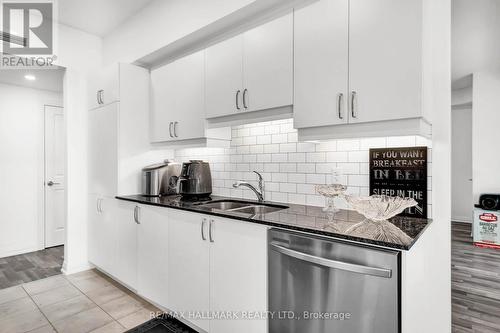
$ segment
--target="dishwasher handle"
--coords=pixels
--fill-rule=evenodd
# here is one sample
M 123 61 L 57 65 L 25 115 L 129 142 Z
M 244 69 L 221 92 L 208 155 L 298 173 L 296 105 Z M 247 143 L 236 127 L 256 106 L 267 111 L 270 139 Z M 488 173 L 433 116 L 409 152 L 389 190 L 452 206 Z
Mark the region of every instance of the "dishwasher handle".
M 386 278 L 392 278 L 392 270 L 361 265 L 328 259 L 293 250 L 275 243 L 271 242 L 270 247 L 275 251 L 288 256 L 305 261 L 317 264 L 323 266 L 346 271 L 351 272 L 367 275 L 369 275 Z

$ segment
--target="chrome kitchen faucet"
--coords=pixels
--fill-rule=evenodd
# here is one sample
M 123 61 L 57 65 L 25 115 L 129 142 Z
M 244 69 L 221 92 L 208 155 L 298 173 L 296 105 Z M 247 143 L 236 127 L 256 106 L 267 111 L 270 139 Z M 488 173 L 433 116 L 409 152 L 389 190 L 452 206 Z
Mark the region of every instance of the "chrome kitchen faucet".
M 263 202 L 264 200 L 264 181 L 262 176 L 259 172 L 255 171 L 253 171 L 258 177 L 259 178 L 259 182 L 258 187 L 259 185 L 259 190 L 257 190 L 254 186 L 249 183 L 245 181 L 238 181 L 232 185 L 235 188 L 239 188 L 237 187 L 244 186 L 250 188 L 256 195 L 257 197 L 259 202 Z

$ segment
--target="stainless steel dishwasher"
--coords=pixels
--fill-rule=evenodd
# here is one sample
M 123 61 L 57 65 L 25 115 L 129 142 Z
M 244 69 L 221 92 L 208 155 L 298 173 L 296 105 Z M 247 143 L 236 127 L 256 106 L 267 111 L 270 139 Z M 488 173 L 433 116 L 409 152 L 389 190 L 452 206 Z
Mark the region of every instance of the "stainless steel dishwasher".
M 271 229 L 269 235 L 269 308 L 270 312 L 269 333 L 399 333 L 399 251 L 372 248 L 303 234 Z

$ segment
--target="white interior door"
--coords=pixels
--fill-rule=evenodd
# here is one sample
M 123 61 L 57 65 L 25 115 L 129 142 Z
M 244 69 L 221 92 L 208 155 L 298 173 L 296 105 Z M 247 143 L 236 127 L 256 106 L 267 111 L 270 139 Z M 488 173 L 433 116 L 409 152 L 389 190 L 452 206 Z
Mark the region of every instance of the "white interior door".
M 61 245 L 65 243 L 65 228 L 66 224 L 65 217 L 65 206 L 64 202 L 65 186 L 64 182 L 65 174 L 65 139 L 64 116 L 64 109 L 60 107 L 49 106 L 45 106 L 45 247 L 49 247 Z
M 468 108 L 452 110 L 452 218 L 454 221 L 467 222 L 472 222 L 473 198 L 472 169 L 472 109 Z

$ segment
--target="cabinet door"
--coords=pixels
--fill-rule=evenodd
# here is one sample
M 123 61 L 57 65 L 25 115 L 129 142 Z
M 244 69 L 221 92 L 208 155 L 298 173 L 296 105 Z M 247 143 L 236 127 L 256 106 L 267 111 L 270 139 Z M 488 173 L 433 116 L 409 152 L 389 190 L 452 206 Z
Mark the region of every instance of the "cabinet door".
M 422 86 L 422 1 L 416 0 L 350 0 L 349 58 L 350 82 L 350 90 L 357 94 L 349 97 L 354 100 L 354 117 L 351 117 L 350 122 L 366 122 L 418 117 L 422 116 L 421 106 Z
M 89 111 L 89 177 L 89 193 L 94 194 L 99 194 L 111 197 L 115 195 L 117 190 L 118 151 L 118 103 L 113 103 L 108 105 Z
M 212 219 L 212 233 L 213 241 L 210 248 L 210 310 L 223 312 L 236 311 L 254 311 L 264 313 L 267 309 L 267 228 L 263 226 L 220 218 Z M 241 319 L 239 320 L 212 320 L 210 326 L 210 332 L 223 333 L 243 332 L 254 333 L 267 332 L 267 320 L 263 319 L 249 320 Z
M 90 194 L 88 197 L 88 260 L 96 266 L 100 267 L 103 265 L 102 252 L 100 248 L 100 239 L 103 231 L 102 216 L 100 211 L 101 197 L 95 194 Z
M 159 142 L 200 138 L 205 136 L 204 71 L 204 51 L 202 51 L 185 57 L 151 72 L 151 80 L 153 103 L 151 122 L 152 132 L 152 142 Z
M 206 118 L 212 118 L 222 116 L 235 114 L 239 111 L 243 111 L 242 99 L 243 87 L 242 75 L 243 71 L 242 66 L 243 37 L 240 35 L 206 49 L 206 65 L 205 69 L 206 73 Z
M 169 210 L 168 267 L 169 274 L 168 285 L 168 290 L 170 309 L 174 311 L 189 313 L 200 313 L 209 311 L 209 244 L 208 240 L 203 240 L 202 235 L 202 224 L 205 217 L 199 214 L 185 212 L 177 210 Z M 184 318 L 207 332 L 209 328 L 209 321 L 193 317 Z M 207 230 L 204 230 L 205 239 L 208 239 Z
M 91 75 L 88 80 L 87 92 L 88 94 L 88 107 L 90 109 L 114 102 L 119 100 L 119 64 L 114 64 L 100 69 Z
M 115 199 L 111 204 L 112 217 L 116 227 L 115 231 L 117 255 L 116 258 L 116 269 L 111 272 L 110 273 L 126 285 L 133 289 L 137 289 L 137 223 L 135 217 L 139 220 L 140 218 L 140 209 L 136 204 Z
M 97 195 L 89 195 L 88 224 L 88 251 L 89 261 L 100 269 L 110 274 L 116 271 L 117 244 L 116 240 L 115 219 L 113 218 L 114 212 L 113 202 L 115 199 L 110 198 Z
M 260 26 L 243 34 L 243 56 L 244 90 L 242 95 L 244 111 L 252 111 L 261 110 L 285 106 L 293 104 L 293 13 L 280 18 Z
M 295 43 L 294 47 L 295 53 L 295 63 L 294 124 L 295 128 L 302 128 L 333 125 L 347 123 L 348 119 L 347 109 L 348 89 L 348 30 L 349 0 L 321 0 L 295 12 Z M 365 54 L 366 58 L 371 55 Z
M 140 223 L 138 227 L 138 293 L 142 296 L 161 306 L 169 308 L 168 296 L 168 210 L 164 208 L 160 207 L 141 206 L 140 215 Z

